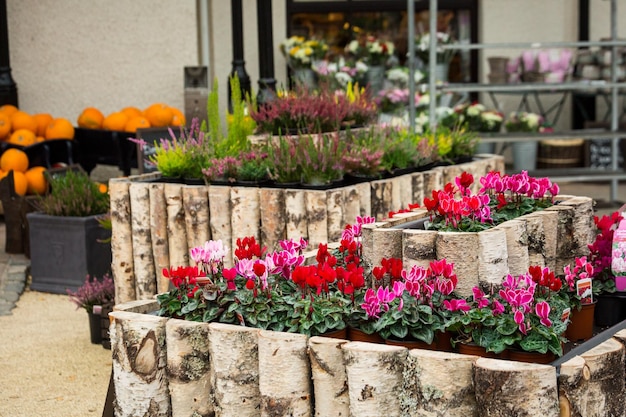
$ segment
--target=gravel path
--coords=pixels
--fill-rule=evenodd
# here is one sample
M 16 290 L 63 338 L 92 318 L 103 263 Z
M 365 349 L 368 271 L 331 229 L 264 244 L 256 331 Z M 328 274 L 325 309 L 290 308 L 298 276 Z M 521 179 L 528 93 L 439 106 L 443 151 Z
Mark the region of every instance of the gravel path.
M 11 315 L 0 317 L 0 374 L 2 378 L 0 385 L 0 417 L 44 416 L 51 417 L 79 417 L 102 416 L 111 370 L 111 351 L 90 343 L 88 318 L 85 310 L 77 310 L 67 296 L 27 291 L 20 298 Z

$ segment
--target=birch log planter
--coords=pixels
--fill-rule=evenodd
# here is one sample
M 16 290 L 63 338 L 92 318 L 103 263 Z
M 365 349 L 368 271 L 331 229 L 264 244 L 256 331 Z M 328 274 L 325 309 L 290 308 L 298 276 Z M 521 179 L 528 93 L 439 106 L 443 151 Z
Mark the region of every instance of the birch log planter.
M 434 190 L 444 188 L 444 181 L 465 170 L 478 177 L 503 164 L 502 156 L 492 155 L 468 163 L 432 169 L 391 178 L 349 185 L 326 190 L 288 189 L 217 185 L 199 186 L 160 182 L 158 172 L 112 180 L 110 191 L 113 228 L 112 232 L 113 274 L 116 285 L 116 302 L 121 303 L 141 298 L 149 298 L 168 289 L 168 282 L 162 278 L 163 268 L 190 265 L 189 248 L 202 244 L 208 239 L 222 240 L 227 252 L 224 265 L 231 267 L 237 238 L 254 236 L 260 245 L 272 250 L 284 239 L 306 239 L 312 249 L 319 244 L 339 241 L 344 226 L 355 222 L 357 216 L 373 216 L 380 220 L 387 218 L 390 212 L 404 209 L 411 203 L 419 203 Z M 391 252 L 398 253 L 400 248 Z
M 559 370 L 553 366 L 483 358 L 459 354 L 376 344 L 261 330 L 247 327 L 215 323 L 194 323 L 148 315 L 158 307 L 153 300 L 138 300 L 114 306 L 111 330 L 114 381 L 117 399 L 115 407 L 116 417 L 146 416 L 201 417 L 260 416 L 424 416 L 440 417 L 517 416 L 623 416 L 626 411 L 626 367 L 625 358 L 626 330 L 619 331 L 606 341 L 562 364 Z
M 488 286 L 501 283 L 506 274 L 520 275 L 528 271 L 529 265 L 549 266 L 556 274 L 563 274 L 563 266 L 574 263 L 574 258 L 588 253 L 587 245 L 593 242 L 594 230 L 592 211 L 593 200 L 589 197 L 557 196 L 555 200 L 556 204 L 546 209 L 505 222 L 491 229 L 479 232 L 441 232 L 424 230 L 420 219 L 425 216 L 424 211 L 416 210 L 408 214 L 402 213 L 402 219 L 389 219 L 362 226 L 363 258 L 368 265 L 376 266 L 382 258 L 394 257 L 402 258 L 404 267 L 415 265 L 427 266 L 431 260 L 444 258 L 454 264 L 454 270 L 459 279 L 455 293 L 465 297 L 472 295 L 472 287 L 479 285 Z

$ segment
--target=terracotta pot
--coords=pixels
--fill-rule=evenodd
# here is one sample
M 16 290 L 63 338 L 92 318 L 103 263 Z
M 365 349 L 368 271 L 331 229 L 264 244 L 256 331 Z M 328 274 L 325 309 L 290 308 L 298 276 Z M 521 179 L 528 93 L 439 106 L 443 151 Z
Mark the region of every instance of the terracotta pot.
M 378 333 L 368 334 L 356 328 L 348 327 L 348 332 L 347 338 L 351 341 L 357 341 L 375 343 L 382 344 L 386 342 Z
M 337 330 L 333 330 L 320 335 L 320 336 L 325 337 L 341 339 L 348 339 L 347 336 L 347 328 L 342 328 L 344 329 Z
M 487 352 L 485 348 L 481 346 L 477 345 L 473 343 L 458 343 L 457 346 L 457 351 L 461 354 L 478 356 L 487 358 L 502 359 L 508 359 L 509 355 L 509 351 L 507 350 L 497 354 L 493 352 Z
M 565 335 L 570 341 L 583 341 L 587 340 L 593 336 L 594 314 L 596 303 L 583 305 L 581 309 L 582 310 L 572 309 L 570 317 L 570 322 L 567 328 Z
M 430 345 L 422 341 L 416 340 L 403 340 L 385 339 L 385 344 L 389 345 L 398 346 L 402 346 L 411 349 L 434 350 L 438 350 L 435 340 Z
M 557 357 L 553 353 L 549 351 L 545 353 L 520 351 L 520 350 L 510 350 L 508 359 L 514 361 L 524 362 L 529 363 L 548 364 L 554 361 Z

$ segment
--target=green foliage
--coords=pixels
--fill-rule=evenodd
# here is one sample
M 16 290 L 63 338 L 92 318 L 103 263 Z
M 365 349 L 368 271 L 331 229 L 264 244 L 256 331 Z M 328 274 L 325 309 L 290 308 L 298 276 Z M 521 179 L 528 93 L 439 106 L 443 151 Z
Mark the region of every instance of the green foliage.
M 106 192 L 101 192 L 97 183 L 91 180 L 87 173 L 80 171 L 69 170 L 62 174 L 48 176 L 48 180 L 51 188 L 51 192 L 44 196 L 40 197 L 36 204 L 38 209 L 46 214 L 56 216 L 82 217 L 106 213 L 109 209 L 109 194 Z

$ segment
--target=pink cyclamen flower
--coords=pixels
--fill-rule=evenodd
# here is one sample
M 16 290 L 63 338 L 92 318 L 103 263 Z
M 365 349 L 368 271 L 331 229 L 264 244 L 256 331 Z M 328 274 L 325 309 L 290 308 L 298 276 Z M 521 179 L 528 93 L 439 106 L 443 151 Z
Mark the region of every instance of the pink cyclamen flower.
M 444 300 L 443 303 L 444 307 L 451 312 L 458 311 L 468 312 L 471 308 L 466 302 L 465 300 L 459 299 L 455 299 L 451 300 Z
M 549 317 L 550 309 L 550 305 L 545 301 L 543 301 L 538 303 L 535 307 L 535 311 L 538 316 L 541 318 L 540 323 L 547 327 L 551 327 L 552 323 Z
M 515 311 L 514 315 L 514 319 L 517 324 L 518 324 L 520 332 L 522 332 L 525 336 L 527 333 L 527 329 L 526 325 L 524 321 L 525 317 L 522 311 L 518 309 L 518 310 Z

